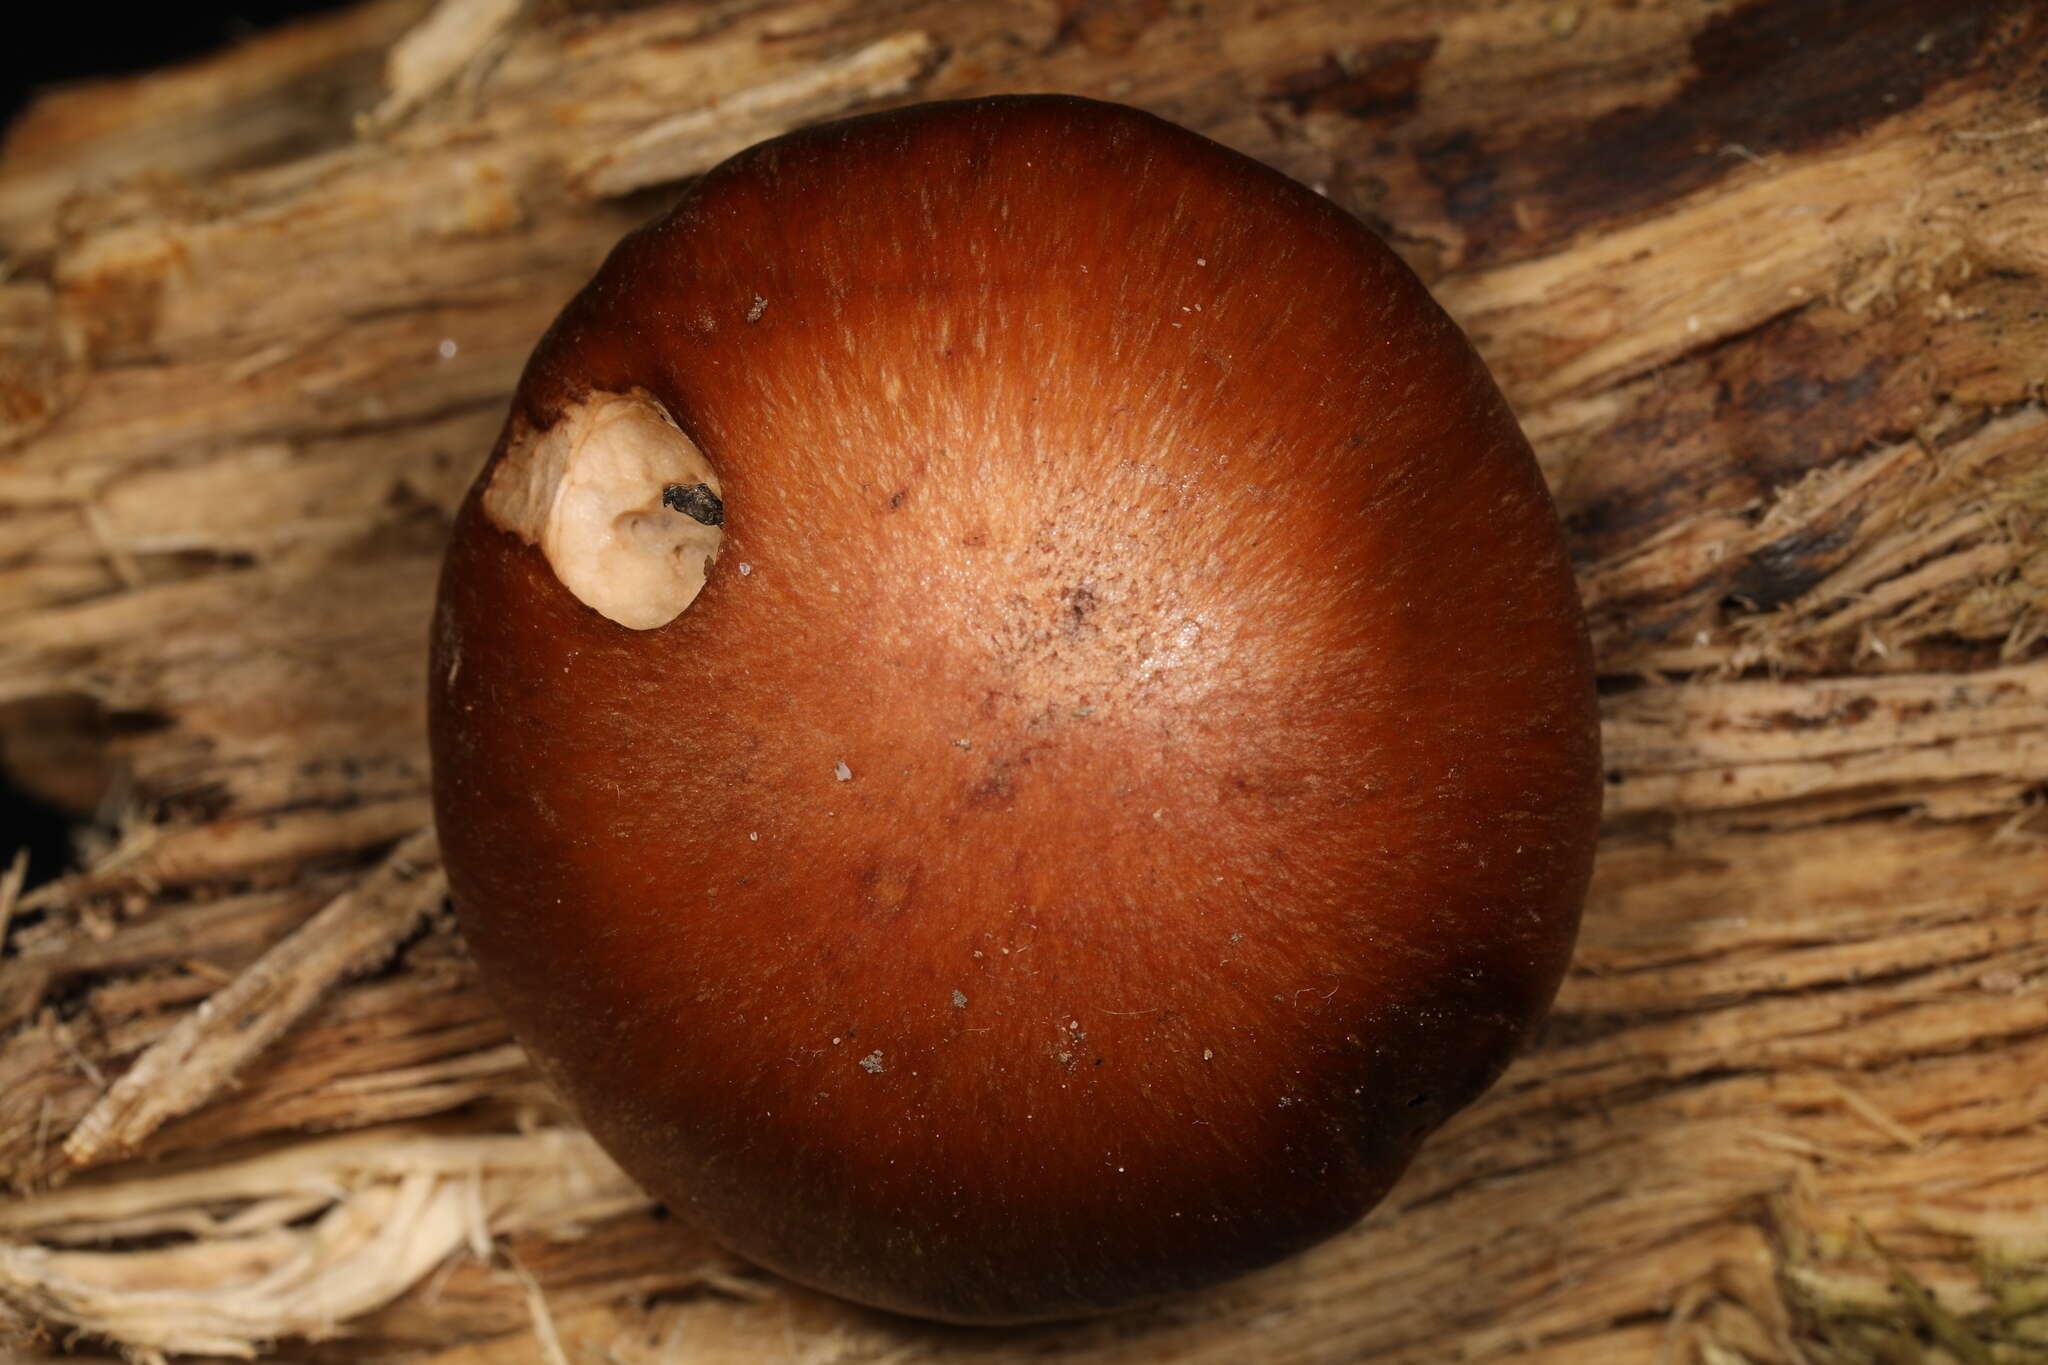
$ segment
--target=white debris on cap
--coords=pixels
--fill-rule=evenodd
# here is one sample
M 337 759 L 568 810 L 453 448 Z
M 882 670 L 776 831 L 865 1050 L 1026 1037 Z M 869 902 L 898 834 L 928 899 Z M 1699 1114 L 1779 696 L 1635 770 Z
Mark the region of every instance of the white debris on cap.
M 696 599 L 722 543 L 723 530 L 663 504 L 667 487 L 704 485 L 719 497 L 720 482 L 705 455 L 652 396 L 638 390 L 628 393 L 593 393 L 565 409 L 551 426 L 537 431 L 517 419 L 507 448 L 483 494 L 483 511 L 495 525 L 539 547 L 559 581 L 580 601 L 620 625 L 641 631 L 668 624 Z

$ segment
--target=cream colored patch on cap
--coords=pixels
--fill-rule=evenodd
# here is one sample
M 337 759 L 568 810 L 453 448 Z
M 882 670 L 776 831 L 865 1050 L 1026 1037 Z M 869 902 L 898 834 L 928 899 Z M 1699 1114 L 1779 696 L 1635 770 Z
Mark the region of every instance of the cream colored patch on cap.
M 539 547 L 559 581 L 580 601 L 616 623 L 639 631 L 671 622 L 696 598 L 723 540 L 723 531 L 663 502 L 665 489 L 706 486 L 722 500 L 719 479 L 704 455 L 652 396 L 637 390 L 630 393 L 593 393 L 568 408 L 544 431 L 519 423 L 483 494 L 482 508 L 493 524 Z

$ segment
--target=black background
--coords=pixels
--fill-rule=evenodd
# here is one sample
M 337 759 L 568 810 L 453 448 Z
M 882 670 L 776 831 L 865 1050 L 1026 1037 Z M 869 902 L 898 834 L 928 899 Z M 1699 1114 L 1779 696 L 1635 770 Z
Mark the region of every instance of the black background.
M 98 3 L 94 0 L 25 0 L 11 13 L 10 33 L 0 43 L 0 126 L 13 121 L 35 89 L 100 76 L 131 74 L 200 57 L 289 19 L 343 8 L 346 0 L 164 0 L 151 4 Z

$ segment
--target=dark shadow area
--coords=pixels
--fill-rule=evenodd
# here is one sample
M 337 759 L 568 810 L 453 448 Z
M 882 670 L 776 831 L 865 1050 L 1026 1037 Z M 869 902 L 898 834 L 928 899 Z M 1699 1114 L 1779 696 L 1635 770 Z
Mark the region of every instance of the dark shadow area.
M 32 889 L 56 878 L 70 866 L 72 855 L 71 831 L 74 823 L 64 810 L 26 790 L 0 769 L 0 871 L 11 866 L 23 847 L 28 851 L 27 878 L 23 889 Z
M 286 21 L 345 8 L 345 0 L 201 0 L 194 4 L 90 6 L 42 6 L 36 14 L 37 39 L 0 44 L 0 129 L 13 121 L 40 89 L 96 78 L 134 74 L 198 58 Z
M 73 835 L 96 816 L 114 781 L 114 761 L 109 747 L 116 736 L 155 724 L 155 718 L 112 716 L 94 699 L 79 693 L 23 698 L 0 706 L 0 871 L 8 867 L 24 847 L 28 850 L 27 889 L 39 886 L 73 868 L 76 855 Z

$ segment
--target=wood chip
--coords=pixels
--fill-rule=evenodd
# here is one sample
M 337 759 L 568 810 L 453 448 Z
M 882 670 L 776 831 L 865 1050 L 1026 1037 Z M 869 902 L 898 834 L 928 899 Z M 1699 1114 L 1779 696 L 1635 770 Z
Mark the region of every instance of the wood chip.
M 382 963 L 445 895 L 445 878 L 438 869 L 438 844 L 431 830 L 408 838 L 371 877 L 337 898 L 204 1003 L 136 1061 L 64 1139 L 63 1152 L 74 1166 L 95 1163 L 107 1153 L 131 1150 L 166 1120 L 196 1109 L 230 1083 L 240 1069 L 294 1023 L 337 981 Z

